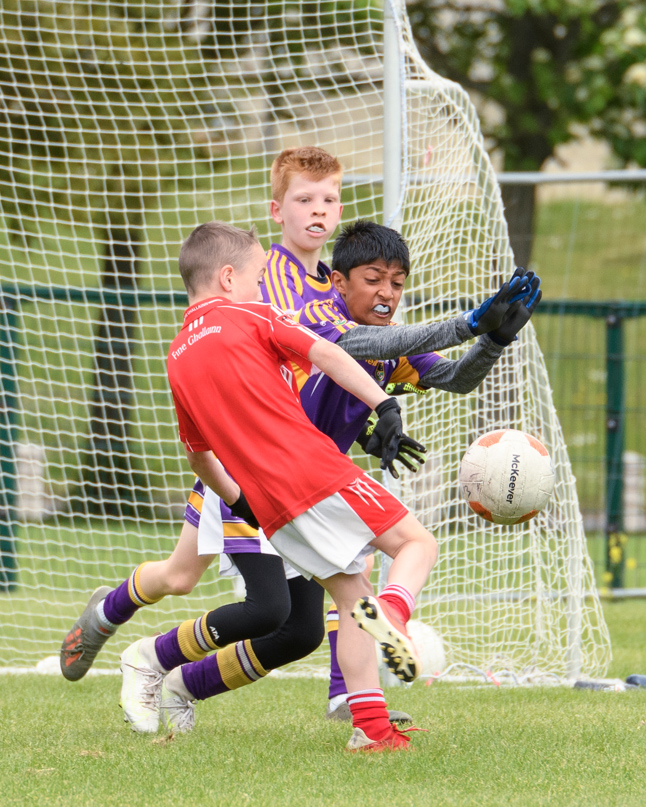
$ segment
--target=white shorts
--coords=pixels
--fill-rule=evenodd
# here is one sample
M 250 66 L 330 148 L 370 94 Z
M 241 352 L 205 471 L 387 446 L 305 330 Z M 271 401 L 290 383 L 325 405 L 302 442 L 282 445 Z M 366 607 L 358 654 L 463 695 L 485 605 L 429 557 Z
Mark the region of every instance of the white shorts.
M 198 555 L 220 555 L 220 563 L 219 574 L 224 577 L 238 575 L 239 571 L 235 563 L 235 553 L 240 552 L 248 552 L 278 556 L 279 554 L 260 529 L 257 536 L 248 536 L 244 535 L 225 537 L 219 497 L 210 488 L 206 487 L 198 528 Z M 286 579 L 291 579 L 301 574 L 284 562 Z M 244 522 L 240 522 L 243 528 L 248 527 Z M 232 523 L 233 528 L 237 523 Z
M 325 579 L 339 573 L 354 574 L 362 572 L 366 567 L 365 558 L 375 550 L 369 543 L 403 518 L 408 512 L 404 505 L 375 480 L 362 473 L 356 480 L 312 507 L 286 524 L 272 535 L 271 542 L 287 563 L 307 579 L 314 577 Z

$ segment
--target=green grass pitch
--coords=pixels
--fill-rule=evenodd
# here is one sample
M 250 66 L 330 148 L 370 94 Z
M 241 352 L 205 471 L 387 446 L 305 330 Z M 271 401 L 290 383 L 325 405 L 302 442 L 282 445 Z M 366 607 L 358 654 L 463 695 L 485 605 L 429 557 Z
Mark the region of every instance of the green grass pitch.
M 118 705 L 119 677 L 89 678 L 73 685 L 53 676 L 0 676 L 0 805 L 34 805 L 160 807 L 183 805 L 291 805 L 335 807 L 507 806 L 628 807 L 646 802 L 646 692 L 608 693 L 562 689 L 498 690 L 492 686 L 476 689 L 440 684 L 388 691 L 390 706 L 408 710 L 428 733 L 414 735 L 415 753 L 357 757 L 342 752 L 350 729 L 323 720 L 327 685 L 319 680 L 268 680 L 198 706 L 195 732 L 171 740 L 136 736 L 124 725 Z M 643 232 L 646 203 L 638 196 L 624 205 L 569 200 L 544 204 L 539 211 L 534 259 L 548 299 L 644 299 L 646 278 L 639 234 Z M 535 322 L 578 480 L 581 502 L 596 502 L 602 490 L 598 468 L 602 457 L 605 391 L 599 354 L 603 346 L 603 323 L 580 325 L 537 314 Z M 160 350 L 138 357 L 136 386 L 140 401 L 136 433 L 147 453 L 159 438 L 159 451 L 150 460 L 151 483 L 161 488 L 178 463 L 167 465 L 165 457 L 177 449 Z M 646 601 L 608 602 L 604 607 L 613 645 L 613 662 L 608 675 L 623 677 L 632 672 L 646 673 Z M 90 233 L 81 234 L 89 252 L 71 265 L 64 256 L 76 253 L 76 242 L 61 240 L 61 229 L 43 225 L 46 261 L 30 267 L 29 282 L 96 286 L 95 245 Z M 168 198 L 163 212 L 149 216 L 148 231 L 151 242 L 142 272 L 144 288 L 159 288 L 152 275 L 165 273 L 169 241 L 177 244 L 195 221 L 195 200 Z M 59 644 L 47 627 L 49 618 L 67 619 L 66 604 L 59 601 L 56 614 L 47 615 L 35 597 L 28 606 L 29 627 L 17 627 L 12 601 L 0 598 L 0 612 L 15 644 L 26 631 L 29 643 Z M 49 352 L 46 361 L 33 352 L 29 361 L 44 368 L 33 384 L 84 384 L 92 370 L 90 352 L 81 363 L 78 377 L 64 377 Z M 125 546 L 123 560 L 91 549 L 94 566 L 102 573 L 127 574 Z M 627 405 L 641 407 L 643 378 L 634 371 L 627 378 Z M 59 414 L 53 404 L 44 421 L 32 422 L 29 408 L 24 413 L 25 436 L 48 431 L 48 418 Z M 1 243 L 0 254 L 6 267 L 25 265 L 17 247 Z M 372 213 L 371 203 L 361 201 L 345 209 L 344 220 Z M 603 538 L 587 536 L 598 569 L 603 568 Z M 154 406 L 168 409 L 162 432 L 145 415 Z M 150 311 L 142 312 L 143 333 L 159 333 L 158 317 Z M 579 387 L 571 383 L 572 365 L 560 360 L 567 353 L 582 370 Z M 258 199 L 255 216 L 266 237 L 266 200 Z M 640 450 L 641 419 L 628 435 L 627 447 Z M 61 466 L 74 467 L 73 449 L 63 441 Z M 644 586 L 646 564 L 640 566 L 626 584 Z M 93 318 L 79 332 L 91 349 Z M 27 331 L 37 313 L 34 306 L 23 307 Z M 35 573 L 20 580 L 37 590 L 42 582 Z M 143 553 L 153 536 L 138 535 L 136 548 Z M 56 316 L 55 306 L 39 306 L 40 316 Z M 58 563 L 47 552 L 43 564 L 56 572 Z M 77 351 L 79 344 L 63 342 L 58 350 Z M 168 330 L 180 312 L 175 310 L 162 325 Z M 63 483 L 50 468 L 52 487 Z M 86 416 L 85 403 L 73 415 Z M 3 280 L 26 279 L 4 274 Z
M 380 807 L 387 804 L 415 807 L 451 805 L 584 806 L 643 805 L 646 776 L 646 690 L 614 693 L 561 689 L 523 689 L 469 688 L 443 683 L 388 690 L 390 706 L 407 710 L 428 733 L 413 734 L 416 752 L 362 756 L 343 752 L 350 728 L 323 719 L 327 685 L 321 680 L 271 679 L 198 705 L 196 727 L 192 734 L 169 738 L 134 735 L 123 722 L 118 705 L 119 677 L 91 677 L 73 685 L 56 676 L 0 676 L 0 698 L 3 720 L 0 735 L 0 800 L 3 805 L 128 805 L 132 807 L 176 807 L 180 805 L 302 805 L 306 807 Z M 605 608 L 614 646 L 613 677 L 646 670 L 646 602 L 609 602 Z

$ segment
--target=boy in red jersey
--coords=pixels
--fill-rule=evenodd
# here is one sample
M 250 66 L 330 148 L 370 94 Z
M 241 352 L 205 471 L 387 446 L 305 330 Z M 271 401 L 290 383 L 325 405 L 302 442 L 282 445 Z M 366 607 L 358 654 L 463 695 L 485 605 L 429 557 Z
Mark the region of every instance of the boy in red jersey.
M 199 553 L 198 533 L 205 491 L 203 480 L 197 479 L 187 504 L 184 523 L 176 548 L 166 560 L 139 563 L 126 580 L 114 589 L 102 585 L 93 593 L 84 611 L 63 640 L 60 656 L 61 672 L 68 680 L 77 681 L 86 674 L 106 641 L 141 608 L 155 603 L 166 596 L 190 593 L 217 554 L 222 553 L 220 574 L 232 574 L 239 570 L 245 579 L 247 595 L 244 603 L 226 607 L 209 627 L 225 637 L 230 636 L 234 625 L 246 636 L 272 632 L 282 624 L 290 596 L 279 559 L 265 539 L 245 519 L 245 499 L 222 498 L 219 504 L 222 538 L 213 554 Z M 320 261 L 321 249 L 339 225 L 342 209 L 340 200 L 342 168 L 337 159 L 321 148 L 308 146 L 283 150 L 272 164 L 270 214 L 281 229 L 281 244 L 273 243 L 267 254 L 267 267 L 262 299 L 288 311 L 297 312 L 308 302 L 327 299 L 333 292 L 329 267 Z M 186 656 L 191 659 L 201 658 L 202 650 L 212 650 L 216 645 L 209 639 Z M 271 573 L 274 579 L 274 596 L 268 600 L 265 592 L 267 579 Z M 274 556 L 261 558 L 263 569 L 257 568 L 259 554 Z M 284 582 L 280 591 L 277 581 L 281 576 Z
M 340 347 L 320 339 L 279 310 L 259 302 L 266 259 L 254 236 L 216 222 L 198 227 L 184 243 L 179 266 L 192 303 L 185 315 L 185 325 L 169 350 L 168 373 L 183 440 L 192 469 L 210 485 L 209 472 L 213 451 L 240 485 L 258 521 L 281 555 L 306 578 L 317 578 L 335 600 L 340 614 L 338 656 L 350 693 L 348 700 L 355 728 L 349 748 L 405 747 L 409 739 L 389 723 L 371 638 L 359 629 L 359 625 L 380 642 L 394 672 L 406 680 L 414 680 L 420 665 L 404 628 L 438 552 L 434 539 L 398 501 L 339 452 L 330 439 L 313 427 L 300 405 L 291 362 L 309 372 L 313 362 L 380 415 L 373 437 L 387 464 L 397 452 L 402 433 L 397 404 Z M 175 669 L 163 680 L 161 717 L 169 728 L 179 725 L 192 700 L 200 697 L 204 660 Z M 363 575 L 364 557 L 378 548 L 393 558 L 387 588 L 375 599 Z M 256 678 L 263 671 L 251 640 L 246 652 Z
M 234 551 L 222 537 L 219 499 L 208 488 L 199 524 L 199 538 L 211 552 L 229 552 L 245 580 L 247 598 L 255 609 L 239 618 L 239 604 L 221 606 L 199 618 L 187 620 L 164 635 L 139 640 L 122 653 L 122 708 L 134 731 L 155 733 L 159 725 L 159 706 L 149 694 L 161 685 L 161 676 L 181 665 L 204 659 L 211 649 L 218 651 L 207 662 L 186 668 L 186 679 L 194 679 L 189 689 L 200 701 L 252 682 L 267 671 L 304 657 L 320 644 L 321 621 L 306 615 L 322 612 L 322 589 L 289 569 L 286 576 L 267 553 L 272 544 L 256 531 L 245 545 L 241 536 Z M 352 317 L 368 322 L 385 308 L 391 313 L 396 308 L 410 264 L 406 244 L 396 231 L 361 220 L 345 230 L 335 245 L 334 257 L 342 297 L 308 304 L 301 312 L 307 325 L 328 340 L 340 343 L 349 354 L 344 341 L 350 337 L 360 353 L 375 339 L 375 355 L 396 355 L 407 346 L 416 355 L 429 340 L 435 344 L 437 329 L 449 332 L 438 338 L 451 342 L 451 334 L 462 326 L 467 334 L 473 334 L 464 316 L 435 326 L 359 327 Z M 462 392 L 475 388 L 505 348 L 482 336 L 476 345 L 457 362 L 430 353 L 397 360 L 360 362 L 360 366 L 383 387 L 394 379 L 409 382 L 419 393 L 430 386 Z M 365 422 L 371 408 L 319 372 L 301 389 L 301 400 L 309 420 L 345 452 Z M 330 694 L 334 701 L 330 714 L 352 717 L 346 701 L 348 695 L 334 652 L 336 629 L 331 631 L 332 670 Z M 268 615 L 280 611 L 281 593 L 287 583 L 287 614 L 282 616 L 278 631 L 267 624 Z M 527 309 L 524 317 L 506 320 L 505 331 L 491 338 L 514 339 L 507 331 L 519 329 L 532 313 Z M 513 300 L 514 288 L 523 285 L 520 276 L 505 285 Z M 390 713 L 390 722 L 408 719 L 403 713 Z M 496 323 L 488 315 L 488 330 L 494 329 Z M 346 294 L 355 314 L 342 301 Z M 255 540 L 264 548 L 254 555 Z M 229 492 L 230 500 L 238 496 L 237 489 Z M 501 311 L 492 318 L 500 325 Z M 489 312 L 490 299 L 482 306 Z M 217 481 L 209 487 L 217 491 Z M 504 296 L 504 287 L 497 297 Z

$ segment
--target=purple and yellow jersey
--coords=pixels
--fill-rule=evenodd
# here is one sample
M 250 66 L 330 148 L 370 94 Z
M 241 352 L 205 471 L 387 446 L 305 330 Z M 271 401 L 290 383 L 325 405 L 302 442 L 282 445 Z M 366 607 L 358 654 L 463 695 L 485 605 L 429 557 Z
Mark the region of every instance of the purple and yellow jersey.
M 272 244 L 267 254 L 267 268 L 262 289 L 263 300 L 287 312 L 294 314 L 303 308 L 307 303 L 317 300 L 326 300 L 332 295 L 333 289 L 330 278 L 330 270 L 323 262 L 318 262 L 318 276 L 314 277 L 308 274 L 300 261 L 281 245 Z
M 330 437 L 343 453 L 347 452 L 360 433 L 367 420 L 371 409 L 324 374 L 319 372 L 309 378 L 300 391 L 302 405 L 309 418 L 318 429 Z M 322 337 L 335 343 L 348 330 L 357 326 L 350 316 L 343 299 L 335 292 L 328 301 L 308 303 L 297 315 L 296 319 Z M 357 361 L 382 388 L 389 383 L 409 383 L 416 387 L 420 379 L 441 356 L 437 353 L 429 353 L 387 361 L 363 360 Z
M 258 530 L 250 526 L 242 519 L 234 515 L 224 501 L 220 500 L 220 506 L 223 522 L 224 552 L 229 551 L 230 543 L 227 539 L 242 539 L 247 538 L 258 539 Z M 193 489 L 189 495 L 183 518 L 198 529 L 204 504 L 205 488 L 204 483 L 196 477 Z M 253 548 L 250 543 L 248 548 L 241 542 L 237 551 L 261 551 Z
M 194 486 L 189 496 L 185 511 L 184 519 L 194 526 L 199 527 L 200 518 L 203 506 L 205 491 L 205 487 L 199 478 L 196 478 Z

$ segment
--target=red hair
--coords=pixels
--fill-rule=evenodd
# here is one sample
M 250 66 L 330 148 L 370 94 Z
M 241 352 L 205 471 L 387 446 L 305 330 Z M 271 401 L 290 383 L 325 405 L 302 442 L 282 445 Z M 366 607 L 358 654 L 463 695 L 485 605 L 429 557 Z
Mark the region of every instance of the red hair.
M 340 187 L 343 170 L 339 161 L 325 150 L 315 146 L 308 146 L 284 149 L 274 161 L 271 168 L 271 181 L 272 197 L 274 201 L 282 202 L 290 182 L 295 175 L 305 175 L 316 182 L 331 176 L 337 176 Z

